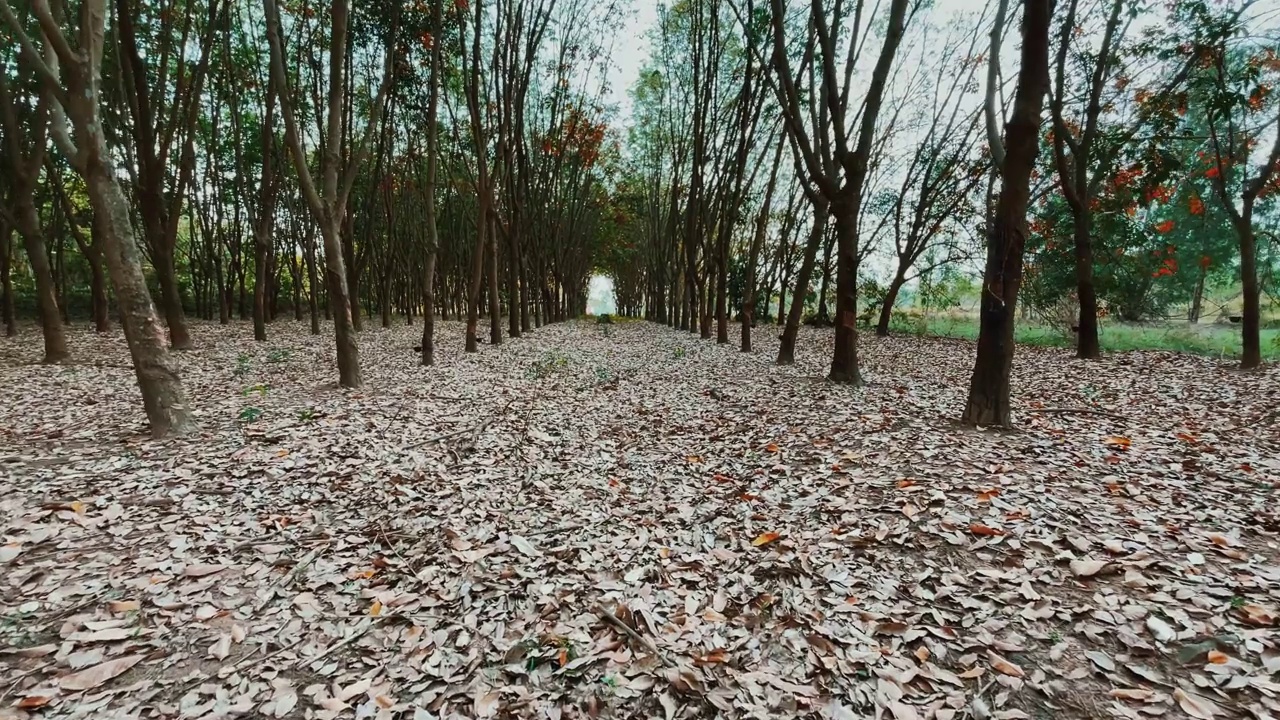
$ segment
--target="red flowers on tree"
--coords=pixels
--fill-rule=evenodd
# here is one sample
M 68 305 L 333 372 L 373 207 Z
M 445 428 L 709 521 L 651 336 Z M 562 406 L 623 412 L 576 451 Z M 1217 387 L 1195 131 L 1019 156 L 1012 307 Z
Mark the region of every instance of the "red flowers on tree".
M 1175 222 L 1172 220 L 1164 220 L 1155 226 L 1155 230 L 1159 233 L 1163 234 L 1172 231 L 1175 226 Z

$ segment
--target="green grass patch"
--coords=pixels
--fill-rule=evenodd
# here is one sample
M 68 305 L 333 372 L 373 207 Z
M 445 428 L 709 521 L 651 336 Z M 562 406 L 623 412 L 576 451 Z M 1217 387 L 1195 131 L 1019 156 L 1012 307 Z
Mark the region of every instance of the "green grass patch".
M 1099 339 L 1104 352 L 1119 352 L 1137 350 L 1171 351 L 1229 358 L 1239 357 L 1242 350 L 1240 329 L 1238 325 L 1201 324 L 1193 327 L 1182 323 L 1154 324 L 1127 324 L 1106 322 L 1099 327 Z M 929 336 L 959 338 L 976 340 L 979 328 L 977 317 L 953 316 L 941 316 L 927 320 L 923 334 Z M 1069 347 L 1073 344 L 1055 329 L 1040 324 L 1020 322 L 1015 327 L 1015 338 L 1018 343 L 1036 346 L 1055 347 Z M 1260 336 L 1265 360 L 1280 360 L 1280 329 L 1263 329 Z

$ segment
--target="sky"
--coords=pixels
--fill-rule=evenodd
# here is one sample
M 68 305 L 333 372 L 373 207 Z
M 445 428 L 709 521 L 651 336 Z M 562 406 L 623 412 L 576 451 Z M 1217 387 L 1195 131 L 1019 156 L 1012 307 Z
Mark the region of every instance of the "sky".
M 610 103 L 618 109 L 617 118 L 624 123 L 629 119 L 630 103 L 629 91 L 638 79 L 640 70 L 649 52 L 648 32 L 656 25 L 659 0 L 633 0 L 628 17 L 624 17 L 616 29 L 613 43 L 612 62 L 609 76 L 610 88 Z

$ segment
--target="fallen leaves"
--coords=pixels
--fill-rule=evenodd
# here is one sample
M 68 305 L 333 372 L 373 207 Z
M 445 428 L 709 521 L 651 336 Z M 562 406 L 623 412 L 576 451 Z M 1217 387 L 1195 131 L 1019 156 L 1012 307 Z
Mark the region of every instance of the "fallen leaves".
M 1138 716 L 1277 716 L 1280 649 L 1269 635 L 1276 622 L 1270 536 L 1280 525 L 1263 479 L 1276 470 L 1277 442 L 1244 420 L 1280 402 L 1274 375 L 1221 372 L 1209 361 L 1137 353 L 1081 365 L 1059 350 L 1021 349 L 1014 375 L 1018 407 L 1089 403 L 1132 417 L 1124 426 L 1073 415 L 1021 414 L 1019 433 L 967 432 L 950 425 L 972 363 L 960 345 L 909 338 L 874 339 L 862 349 L 872 384 L 858 391 L 804 379 L 821 372 L 823 333 L 804 329 L 795 367 L 775 367 L 768 339 L 751 355 L 649 325 L 622 323 L 608 340 L 574 324 L 555 324 L 466 357 L 442 339 L 435 368 L 422 370 L 406 352 L 414 328 L 362 333 L 367 388 L 354 393 L 329 387 L 332 341 L 279 322 L 268 332 L 296 349 L 289 366 L 231 381 L 236 355 L 265 352 L 241 326 L 197 325 L 197 348 L 180 358 L 202 426 L 197 435 L 156 444 L 143 438 L 128 371 L 18 365 L 0 372 L 23 400 L 0 393 L 0 413 L 36 472 L 16 483 L 0 472 L 6 526 L 0 548 L 19 546 L 0 589 L 26 637 L 0 628 L 0 683 L 48 720 L 91 720 L 130 707 L 156 707 L 181 717 L 390 718 L 609 715 L 678 718 L 808 716 L 829 703 L 831 717 L 906 720 L 1019 720 L 1044 688 L 1068 686 Z M 529 364 L 553 349 L 570 359 L 556 378 L 528 378 Z M 100 672 L 97 706 L 77 711 L 76 674 Z M 1178 376 L 1178 393 L 1134 394 L 1135 379 Z M 244 385 L 271 387 L 252 399 L 262 418 L 239 422 Z M 123 343 L 73 332 L 75 337 L 127 362 Z M 1097 441 L 1122 428 L 1129 445 Z M 1223 383 L 1233 388 L 1231 412 L 1220 405 Z M 1193 428 L 1196 443 L 1175 436 L 1168 428 Z M 673 359 L 672 342 L 697 350 Z M 620 381 L 597 386 L 601 369 Z M 112 675 L 117 660 L 139 663 Z M 421 439 L 462 433 L 428 446 Z

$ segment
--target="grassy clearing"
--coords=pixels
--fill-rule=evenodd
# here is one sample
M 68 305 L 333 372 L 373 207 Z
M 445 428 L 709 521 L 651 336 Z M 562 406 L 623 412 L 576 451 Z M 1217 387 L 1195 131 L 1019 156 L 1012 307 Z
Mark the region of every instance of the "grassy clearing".
M 1104 323 L 1100 329 L 1100 341 L 1104 351 L 1156 350 L 1182 352 L 1229 358 L 1238 357 L 1241 351 L 1241 339 L 1239 326 L 1202 324 L 1194 327 L 1181 323 L 1143 324 Z M 977 339 L 979 325 L 976 316 L 935 316 L 923 324 L 923 334 L 929 336 Z M 1020 322 L 1015 329 L 1016 342 L 1038 346 L 1067 347 L 1071 344 L 1060 332 L 1047 326 Z M 1264 329 L 1261 333 L 1263 355 L 1266 360 L 1280 360 L 1280 329 Z M 912 323 L 912 327 L 896 327 L 896 332 L 920 332 L 921 324 Z

